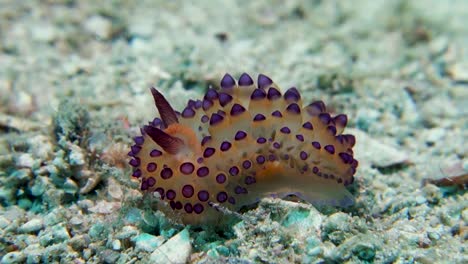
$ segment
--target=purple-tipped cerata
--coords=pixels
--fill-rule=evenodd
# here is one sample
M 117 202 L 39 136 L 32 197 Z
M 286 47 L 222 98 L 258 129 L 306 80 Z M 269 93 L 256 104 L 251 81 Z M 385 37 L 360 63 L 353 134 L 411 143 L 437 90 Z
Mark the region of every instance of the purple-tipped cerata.
M 243 72 L 237 81 L 229 73 L 223 76 L 218 87 L 210 87 L 202 97 L 189 99 L 180 112 L 176 111 L 162 93 L 155 88 L 151 90 L 159 115 L 141 129 L 141 134 L 136 136 L 128 152 L 132 178 L 140 182 L 139 190 L 149 193 L 145 198 L 161 202 L 155 207 L 181 223 L 196 225 L 222 225 L 224 218 L 237 214 L 226 214 L 222 212 L 234 212 L 271 195 L 281 197 L 287 194 L 295 194 L 307 202 L 340 206 L 349 206 L 354 200 L 345 187 L 352 184 L 359 162 L 354 158 L 353 149 L 357 139 L 352 135 L 344 134 L 348 120 L 346 115 L 328 112 L 323 101 L 305 102 L 296 86 L 283 91 L 269 76 L 260 73 L 256 79 Z

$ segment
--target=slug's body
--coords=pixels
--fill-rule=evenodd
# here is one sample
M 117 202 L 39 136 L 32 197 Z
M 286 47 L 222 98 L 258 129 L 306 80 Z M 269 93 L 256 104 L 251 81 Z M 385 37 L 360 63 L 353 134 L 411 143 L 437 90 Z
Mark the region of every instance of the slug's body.
M 344 187 L 352 183 L 358 162 L 353 157 L 352 147 L 355 143 L 355 136 L 342 134 L 348 118 L 342 114 L 332 117 L 327 113 L 323 102 L 317 101 L 303 107 L 301 97 L 296 88 L 290 88 L 282 95 L 278 87 L 267 76 L 260 74 L 256 85 L 249 75 L 243 73 L 237 83 L 228 73 L 222 78 L 219 91 L 210 88 L 202 100 L 190 100 L 182 113 L 178 114 L 155 88 L 151 89 L 161 119 L 157 118 L 142 129 L 142 136 L 136 137 L 129 155 L 133 157 L 130 162 L 134 169 L 133 176 L 141 180 L 141 191 L 159 192 L 162 200 L 167 202 L 185 224 L 213 223 L 222 216 L 215 205 L 236 211 L 245 205 L 251 204 L 268 195 L 283 196 L 294 194 L 309 202 L 343 206 L 353 204 L 353 197 Z

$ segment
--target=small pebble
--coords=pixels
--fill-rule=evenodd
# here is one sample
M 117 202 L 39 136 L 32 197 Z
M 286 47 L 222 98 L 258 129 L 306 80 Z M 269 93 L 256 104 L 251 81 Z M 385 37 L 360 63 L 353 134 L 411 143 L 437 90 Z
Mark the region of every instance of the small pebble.
M 29 233 L 36 232 L 42 229 L 44 225 L 43 219 L 41 218 L 35 218 L 30 220 L 21 226 L 19 229 L 20 232 Z
M 188 230 L 184 228 L 184 230 L 180 232 L 176 235 L 170 239 L 164 244 L 156 249 L 150 256 L 150 263 L 186 263 L 192 251 L 192 246 L 190 242 L 190 238 Z
M 138 252 L 144 251 L 145 252 L 152 252 L 157 248 L 164 242 L 164 238 L 160 236 L 154 236 L 146 233 L 142 233 L 131 240 L 135 242 L 135 250 Z
M 22 252 L 16 251 L 12 251 L 14 252 L 10 252 L 3 256 L 2 261 L 1 259 L 1 264 L 12 264 L 21 263 L 25 260 L 25 256 Z
M 119 251 L 121 248 L 121 244 L 120 240 L 117 239 L 113 241 L 112 244 L 112 249 L 116 251 Z

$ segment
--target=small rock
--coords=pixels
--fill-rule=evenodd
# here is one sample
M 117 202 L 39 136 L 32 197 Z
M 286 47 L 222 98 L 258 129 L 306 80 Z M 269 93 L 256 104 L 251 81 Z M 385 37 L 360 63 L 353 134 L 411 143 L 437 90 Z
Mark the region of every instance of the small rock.
M 121 248 L 121 244 L 120 240 L 117 239 L 113 241 L 112 244 L 112 249 L 116 251 L 119 251 Z
M 100 258 L 103 262 L 104 263 L 116 263 L 120 256 L 120 254 L 114 251 L 106 249 L 100 253 Z
M 47 246 L 58 243 L 68 241 L 70 238 L 70 236 L 67 229 L 63 226 L 59 224 L 58 224 L 54 226 L 52 226 L 49 230 L 48 228 L 45 232 L 41 232 L 39 238 L 40 244 L 43 246 Z
M 104 17 L 95 15 L 89 18 L 85 21 L 84 28 L 91 33 L 92 33 L 98 37 L 105 40 L 109 39 L 112 35 L 112 22 L 105 18 Z
M 55 27 L 52 25 L 48 23 L 39 23 L 37 24 L 32 24 L 32 31 L 31 29 L 32 37 L 33 39 L 40 42 L 50 42 L 57 38 L 59 34 Z
M 34 160 L 31 154 L 27 153 L 24 153 L 19 156 L 16 161 L 16 166 L 20 167 L 21 168 L 32 168 L 34 164 Z
M 164 242 L 164 238 L 160 236 L 154 236 L 146 233 L 142 233 L 131 240 L 135 242 L 135 249 L 137 252 L 144 251 L 148 252 L 152 252 L 157 248 Z
M 69 178 L 66 178 L 64 184 L 63 182 L 62 189 L 63 189 L 65 193 L 71 194 L 73 195 L 77 193 L 79 189 L 78 184 L 73 180 Z
M 10 220 L 9 220 L 3 216 L 0 216 L 0 229 L 4 229 L 11 223 Z
M 19 229 L 20 232 L 29 233 L 36 232 L 43 228 L 44 224 L 43 219 L 41 218 L 35 218 L 30 220 L 21 226 Z
M 128 238 L 136 236 L 138 233 L 138 231 L 136 227 L 135 226 L 131 226 L 127 225 L 128 226 L 124 226 L 121 231 L 116 234 L 116 238 L 121 239 L 128 239 Z
M 369 162 L 374 166 L 383 168 L 398 164 L 409 163 L 409 158 L 408 154 L 404 152 L 403 148 L 397 148 L 386 144 L 378 140 L 372 138 L 366 133 L 359 130 L 350 128 L 347 131 L 355 136 L 358 140 L 358 141 L 355 147 L 355 151 L 356 159 L 363 162 Z
M 35 177 L 33 185 L 30 187 L 30 191 L 32 195 L 37 197 L 42 195 L 45 191 L 48 184 L 49 180 L 47 177 L 41 176 Z
M 447 72 L 451 78 L 455 81 L 463 82 L 467 82 L 468 80 L 468 62 L 458 62 L 448 67 Z
M 150 263 L 186 263 L 192 251 L 192 247 L 188 230 L 184 228 L 184 230 L 180 232 L 175 236 L 170 239 L 164 244 L 156 249 L 150 256 Z
M 12 251 L 14 252 L 10 252 L 3 256 L 2 261 L 1 259 L 1 264 L 10 264 L 21 263 L 25 260 L 25 256 L 22 252 L 16 251 Z
M 71 151 L 69 155 L 69 159 L 70 165 L 79 166 L 84 165 L 85 163 L 85 154 L 83 150 L 83 149 L 76 145 L 70 144 L 70 149 Z

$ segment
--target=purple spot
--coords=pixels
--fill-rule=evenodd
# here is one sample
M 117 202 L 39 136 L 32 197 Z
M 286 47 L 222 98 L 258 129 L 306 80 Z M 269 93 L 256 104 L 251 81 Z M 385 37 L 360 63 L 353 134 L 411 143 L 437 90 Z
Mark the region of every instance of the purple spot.
M 132 146 L 131 147 L 131 152 L 135 155 L 139 153 L 139 152 L 142 148 L 140 146 L 134 145 Z
M 142 176 L 142 173 L 140 169 L 136 169 L 132 174 L 132 176 L 138 178 Z
M 338 154 L 345 164 L 351 164 L 353 161 L 353 156 L 352 156 L 345 152 L 341 152 Z
M 178 200 L 175 204 L 175 209 L 179 210 L 183 208 L 181 207 L 183 207 L 181 202 L 179 201 Z
M 227 193 L 223 191 L 221 193 L 220 191 L 217 195 L 217 201 L 220 203 L 224 203 L 228 198 Z
M 166 198 L 169 200 L 174 200 L 176 197 L 176 192 L 173 190 L 171 189 L 167 191 L 166 194 Z
M 151 187 L 155 185 L 156 181 L 157 180 L 152 177 L 151 177 L 149 178 L 148 178 L 146 182 L 149 187 Z
M 266 143 L 266 139 L 263 137 L 259 137 L 257 140 L 258 145 L 259 144 L 263 144 Z
M 173 171 L 169 168 L 165 168 L 161 170 L 160 175 L 162 179 L 168 179 L 172 177 L 173 173 Z
M 263 164 L 266 160 L 264 156 L 260 155 L 256 157 L 256 160 L 258 164 Z
M 306 160 L 308 158 L 308 154 L 306 152 L 302 151 L 300 153 L 300 157 L 302 160 Z
M 235 187 L 234 192 L 237 194 L 241 194 L 246 193 L 244 194 L 248 193 L 246 188 L 242 187 L 238 185 L 238 186 Z
M 280 111 L 276 110 L 277 111 L 272 112 L 272 116 L 278 117 L 282 117 L 282 113 Z
M 219 96 L 219 102 L 222 107 L 226 106 L 226 105 L 232 101 L 233 97 L 230 95 L 226 93 L 220 93 Z
M 317 116 L 321 113 L 326 111 L 326 109 L 325 104 L 321 101 L 316 101 L 312 103 L 306 108 L 309 115 L 313 116 Z
M 294 114 L 300 114 L 301 111 L 299 105 L 295 103 L 291 103 L 286 109 L 289 113 Z
M 154 172 L 157 168 L 157 164 L 153 162 L 151 162 L 147 164 L 147 171 L 150 172 Z
M 193 196 L 194 192 L 194 189 L 192 185 L 184 185 L 182 189 L 182 193 L 185 198 L 189 198 Z
M 203 147 L 207 142 L 211 140 L 211 136 L 206 136 L 202 139 L 201 144 Z
M 331 125 L 327 127 L 327 131 L 333 136 L 335 136 L 337 132 L 336 127 L 332 125 Z
M 274 142 L 273 145 L 274 148 L 279 149 L 281 147 L 280 143 L 276 142 Z
M 216 113 L 215 113 L 213 114 L 212 115 L 210 121 L 210 125 L 215 125 L 223 121 L 224 117 L 223 116 Z
M 351 146 L 350 147 L 354 146 L 356 141 L 354 136 L 349 134 L 344 135 L 342 136 L 344 137 L 346 142 L 349 142 L 347 143 Z
M 295 102 L 299 101 L 301 97 L 300 98 L 300 93 L 298 91 L 295 87 L 292 87 L 286 91 L 284 95 L 284 99 L 289 102 L 291 101 Z
M 244 183 L 247 185 L 250 185 L 256 183 L 256 181 L 254 177 L 252 176 L 248 176 L 244 179 Z
M 234 197 L 229 197 L 228 202 L 232 204 L 235 204 L 236 202 Z
M 135 144 L 138 145 L 143 145 L 144 141 L 144 137 L 142 136 L 137 136 L 139 137 L 135 137 L 134 140 Z
M 249 169 L 250 168 L 252 164 L 249 160 L 244 160 L 242 165 L 244 169 Z
M 309 130 L 313 130 L 313 127 L 311 123 L 309 122 L 305 122 L 307 123 L 304 123 L 302 127 Z
M 319 170 L 315 165 L 312 170 L 313 173 L 316 174 L 320 171 Z
M 273 82 L 270 78 L 263 74 L 259 74 L 257 82 L 258 86 L 258 87 L 262 89 L 267 87 L 271 85 Z
M 215 152 L 215 149 L 211 147 L 207 147 L 209 148 L 206 148 L 203 154 L 204 158 L 208 158 L 212 156 Z
M 194 170 L 194 165 L 190 162 L 185 162 L 180 165 L 180 169 L 181 173 L 186 174 L 184 175 L 188 175 L 191 174 Z
M 132 159 L 129 161 L 129 164 L 134 167 L 138 167 L 140 164 L 140 158 L 136 157 Z
M 155 118 L 152 123 L 151 125 L 156 127 L 161 128 L 163 125 L 163 123 L 161 119 L 159 118 Z
M 253 80 L 247 73 L 243 73 L 240 77 L 238 82 L 239 84 L 239 86 L 249 86 L 253 84 Z
M 275 161 L 277 159 L 275 155 L 274 154 L 270 154 L 268 158 L 270 162 L 271 161 Z
M 270 100 L 275 100 L 281 97 L 281 93 L 276 89 L 274 87 L 270 87 L 267 94 L 267 98 Z
M 208 175 L 209 174 L 209 170 L 208 167 L 200 167 L 197 171 L 197 175 L 200 177 L 204 177 Z
M 333 120 L 337 126 L 341 127 L 345 127 L 347 124 L 347 116 L 344 114 L 340 114 L 336 116 L 333 119 Z
M 202 190 L 198 192 L 198 196 L 197 194 L 199 200 L 203 202 L 207 201 L 209 199 L 209 195 L 208 191 L 204 190 Z
M 291 132 L 289 128 L 288 127 L 284 127 L 280 129 L 281 132 L 285 134 L 289 134 Z
M 141 190 L 144 191 L 148 189 L 148 185 L 146 180 L 143 180 L 140 187 Z
M 204 161 L 202 157 L 199 157 L 197 160 L 198 165 L 199 164 L 203 163 L 203 161 Z
M 227 89 L 231 88 L 235 86 L 235 81 L 233 77 L 229 74 L 226 73 L 222 79 L 220 83 L 220 85 L 222 88 Z
M 320 143 L 316 141 L 314 141 L 311 143 L 314 148 L 319 150 L 321 147 Z
M 229 172 L 231 176 L 235 176 L 239 174 L 239 168 L 236 166 L 232 166 L 229 170 Z
M 333 154 L 335 153 L 335 149 L 333 145 L 326 145 L 324 148 L 328 153 Z
M 236 133 L 235 138 L 235 140 L 240 140 L 244 139 L 247 135 L 246 132 L 240 130 Z
M 217 175 L 216 178 L 217 183 L 222 184 L 226 181 L 226 175 L 222 173 L 221 173 Z
M 183 110 L 182 115 L 182 117 L 186 118 L 190 118 L 195 116 L 195 112 L 192 108 L 188 107 L 187 107 Z
M 212 101 L 218 98 L 218 94 L 216 90 L 214 89 L 208 89 L 208 90 L 205 95 L 204 98 L 205 99 Z
M 186 203 L 184 206 L 184 210 L 188 213 L 192 213 L 193 211 L 192 205 L 190 203 Z
M 319 113 L 319 118 L 324 125 L 326 125 L 330 123 L 331 119 L 331 118 L 330 114 L 326 113 L 321 113 L 320 115 Z
M 201 214 L 203 212 L 204 208 L 202 204 L 198 203 L 193 206 L 193 211 L 197 214 Z
M 266 119 L 264 115 L 262 114 L 258 114 L 254 117 L 253 121 L 262 121 Z
M 265 98 L 266 96 L 266 94 L 264 90 L 260 89 L 256 89 L 252 92 L 251 96 L 251 100 L 261 100 Z
M 153 157 L 158 157 L 162 155 L 162 152 L 156 149 L 154 149 L 150 152 L 150 156 Z
M 195 100 L 189 99 L 187 103 L 187 107 L 191 108 L 195 108 L 195 106 L 196 102 L 194 101 Z
M 239 104 L 234 104 L 231 109 L 230 114 L 233 116 L 237 116 L 241 114 L 247 110 L 241 105 Z
M 201 122 L 204 123 L 208 122 L 209 121 L 209 117 L 207 115 L 203 115 L 201 118 Z
M 296 139 L 302 142 L 304 142 L 304 138 L 303 135 L 299 134 L 297 136 L 296 134 Z
M 342 178 L 338 178 L 337 181 L 338 183 L 342 183 L 343 182 Z
M 202 107 L 204 111 L 205 109 L 205 111 L 209 109 L 213 104 L 214 103 L 210 100 L 206 99 L 204 99 L 202 103 Z
M 196 100 L 195 103 L 195 109 L 200 109 L 202 106 L 202 101 L 200 100 Z
M 231 148 L 232 144 L 230 142 L 226 141 L 224 141 L 220 146 L 220 150 L 224 152 L 229 150 Z

